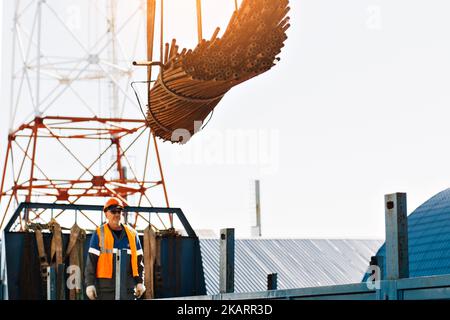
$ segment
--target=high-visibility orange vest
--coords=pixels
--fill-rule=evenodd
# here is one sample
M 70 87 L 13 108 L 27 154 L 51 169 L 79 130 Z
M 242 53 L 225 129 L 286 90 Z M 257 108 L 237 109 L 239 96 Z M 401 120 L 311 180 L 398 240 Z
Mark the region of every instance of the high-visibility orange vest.
M 99 278 L 112 278 L 113 274 L 113 268 L 114 238 L 112 232 L 109 227 L 107 223 L 97 228 L 97 233 L 99 240 L 100 253 L 97 264 L 96 277 Z M 136 242 L 136 232 L 132 229 L 126 225 L 123 225 L 125 229 L 129 243 L 131 252 L 131 261 L 133 277 L 137 277 L 138 275 L 137 253 Z

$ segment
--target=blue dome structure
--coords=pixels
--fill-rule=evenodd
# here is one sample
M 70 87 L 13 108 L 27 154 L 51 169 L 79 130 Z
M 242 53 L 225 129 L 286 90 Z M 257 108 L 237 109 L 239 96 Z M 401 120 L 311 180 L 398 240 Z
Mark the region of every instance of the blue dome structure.
M 408 240 L 409 262 L 409 278 L 415 277 L 450 274 L 450 188 L 435 195 L 420 206 L 412 213 L 408 217 Z M 385 264 L 385 244 L 383 244 L 377 252 L 378 260 Z M 382 268 L 383 272 L 383 280 L 385 277 L 385 268 Z M 366 273 L 364 280 L 368 277 Z

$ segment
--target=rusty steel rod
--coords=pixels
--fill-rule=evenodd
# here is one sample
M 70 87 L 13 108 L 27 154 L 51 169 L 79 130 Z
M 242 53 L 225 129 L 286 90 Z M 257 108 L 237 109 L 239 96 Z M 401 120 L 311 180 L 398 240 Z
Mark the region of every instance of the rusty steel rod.
M 195 131 L 194 122 L 199 120 L 203 122 L 230 89 L 239 84 L 263 73 L 271 69 L 279 59 L 278 55 L 284 46 L 284 42 L 287 38 L 286 32 L 290 25 L 287 15 L 290 9 L 288 0 L 243 0 L 238 10 L 236 1 L 236 8 L 221 39 L 219 35 L 220 29 L 216 28 L 209 40 L 205 40 L 199 33 L 199 44 L 192 50 L 183 49 L 180 51 L 175 39 L 165 45 L 163 64 L 157 79 L 150 92 L 150 103 L 147 113 L 147 119 L 155 135 L 165 141 L 170 141 L 174 143 L 182 143 L 187 142 L 180 140 L 172 141 L 173 132 L 178 129 L 186 129 L 193 135 Z

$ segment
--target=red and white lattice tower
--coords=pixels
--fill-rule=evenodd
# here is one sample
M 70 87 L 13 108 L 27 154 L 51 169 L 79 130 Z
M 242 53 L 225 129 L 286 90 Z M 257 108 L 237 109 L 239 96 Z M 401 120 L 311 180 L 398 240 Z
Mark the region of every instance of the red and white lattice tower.
M 11 70 L 10 93 L 9 134 L 6 143 L 1 144 L 2 148 L 6 148 L 5 157 L 1 165 L 0 212 L 0 230 L 19 203 L 24 202 L 103 204 L 105 197 L 116 196 L 133 206 L 169 206 L 168 198 L 156 140 L 146 122 L 130 85 L 133 80 L 143 80 L 147 79 L 146 70 L 133 68 L 132 62 L 137 56 L 146 57 L 146 0 L 63 0 L 17 0 L 5 3 L 4 11 L 9 10 L 13 16 L 10 44 L 11 54 L 9 66 Z M 21 219 L 17 229 L 22 230 L 27 222 L 48 222 L 50 218 L 61 217 L 70 213 L 62 211 L 28 211 Z M 172 220 L 170 215 L 168 221 L 160 219 L 151 223 L 162 229 L 172 227 Z M 80 211 L 78 222 L 83 221 L 92 227 L 98 223 Z M 148 223 L 147 218 L 136 213 L 134 220 Z M 142 102 L 148 98 L 142 94 Z

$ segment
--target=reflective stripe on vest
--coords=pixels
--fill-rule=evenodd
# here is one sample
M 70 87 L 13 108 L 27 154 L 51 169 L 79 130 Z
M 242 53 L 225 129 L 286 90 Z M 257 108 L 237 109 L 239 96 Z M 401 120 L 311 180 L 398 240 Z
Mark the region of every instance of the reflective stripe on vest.
M 139 275 L 138 272 L 137 254 L 136 237 L 136 233 L 134 230 L 130 228 L 126 225 L 124 225 L 126 231 L 130 246 L 131 252 L 131 261 L 133 277 L 137 277 Z
M 117 253 L 117 249 L 114 249 L 114 238 L 112 233 L 110 229 L 107 224 L 105 224 L 97 228 L 97 232 L 99 239 L 100 254 L 98 259 L 97 266 L 96 274 L 97 278 L 107 278 L 111 279 L 113 275 L 113 253 Z M 130 246 L 131 254 L 131 261 L 133 277 L 138 276 L 137 255 L 136 240 L 136 233 L 130 229 L 125 224 L 124 226 Z

